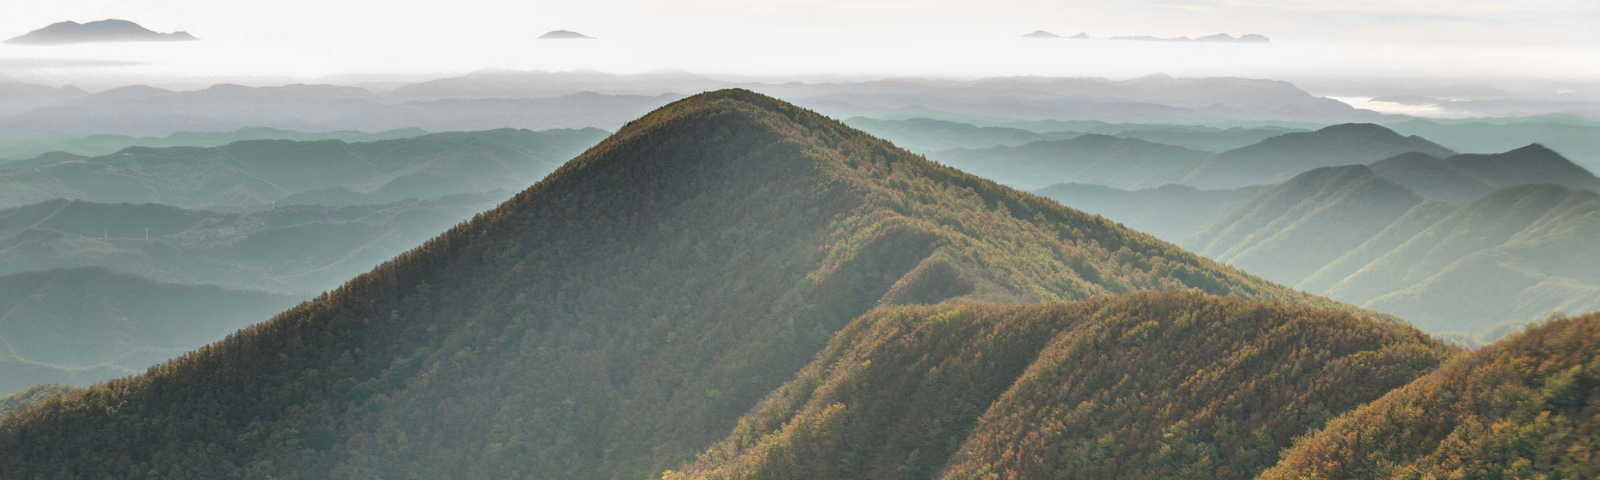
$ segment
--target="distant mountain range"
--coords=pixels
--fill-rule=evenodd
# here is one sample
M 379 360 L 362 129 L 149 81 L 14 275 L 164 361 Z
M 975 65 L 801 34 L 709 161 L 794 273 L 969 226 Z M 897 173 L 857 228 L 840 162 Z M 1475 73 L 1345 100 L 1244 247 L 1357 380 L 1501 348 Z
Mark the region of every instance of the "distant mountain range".
M 177 132 L 170 135 L 139 137 L 127 135 L 20 134 L 0 135 L 0 159 L 24 160 L 34 158 L 50 152 L 57 152 L 80 156 L 93 157 L 111 154 L 129 147 L 163 148 L 170 147 L 217 147 L 239 141 L 256 140 L 287 140 L 300 141 L 337 140 L 352 143 L 409 138 L 430 134 L 425 129 L 405 128 L 370 133 L 353 131 L 304 132 L 271 128 L 253 127 L 221 132 Z
M 1123 188 L 1153 187 L 1175 182 L 1213 154 L 1207 152 L 1134 139 L 1095 134 L 1081 134 L 1068 139 L 1039 141 L 1017 146 L 1000 146 L 974 150 L 960 149 L 945 150 L 930 154 L 931 158 L 954 167 L 1016 188 L 1035 189 L 1059 183 L 1094 183 Z
M 79 24 L 72 21 L 59 22 L 7 40 L 3 43 L 19 45 L 58 45 L 92 43 L 148 42 L 193 41 L 200 40 L 186 32 L 159 33 L 147 29 L 133 22 L 115 19 L 109 19 Z
M 554 30 L 541 35 L 538 38 L 542 40 L 561 40 L 584 39 L 591 39 L 595 38 L 576 32 L 564 30 Z
M 1536 145 L 1493 155 L 1457 155 L 1445 160 L 1412 152 L 1371 164 L 1318 168 L 1276 185 L 1229 190 L 1202 190 L 1178 186 L 1132 191 L 1092 185 L 1058 185 L 1038 191 L 1065 204 L 1106 216 L 1174 241 L 1216 259 L 1297 288 L 1401 316 L 1432 332 L 1463 332 L 1465 342 L 1496 338 L 1513 326 L 1536 320 L 1556 310 L 1579 312 L 1600 309 L 1600 264 L 1591 265 L 1586 238 L 1600 238 L 1600 179 L 1550 151 Z
M 1377 161 L 1405 153 L 1418 152 L 1438 157 L 1453 155 L 1452 151 L 1420 137 L 1406 137 L 1378 125 L 1366 124 L 1347 124 L 1327 127 L 1314 132 L 1290 133 L 1268 139 L 1256 144 L 1220 153 L 1195 168 L 1182 178 L 1180 183 L 1203 188 L 1213 189 L 1279 182 L 1311 169 Z
M 0 352 L 0 391 L 13 392 L 33 385 L 55 383 L 85 387 L 101 381 L 142 372 L 146 368 L 223 337 L 236 330 L 264 320 L 300 301 L 301 297 L 253 291 L 230 290 L 217 287 L 167 284 L 96 268 L 85 268 L 0 275 Z
M 476 132 L 431 134 L 413 138 L 351 143 L 340 140 L 304 141 L 270 140 L 234 142 L 220 147 L 125 148 L 113 154 L 88 158 L 66 154 L 0 164 L 0 207 L 10 207 L 56 199 L 75 199 L 107 203 L 160 203 L 182 207 L 264 207 L 276 201 L 294 203 L 296 195 L 369 195 L 368 203 L 386 203 L 409 198 L 429 198 L 458 193 L 474 193 L 502 189 L 515 191 L 532 184 L 607 135 L 599 129 L 533 131 L 502 129 Z

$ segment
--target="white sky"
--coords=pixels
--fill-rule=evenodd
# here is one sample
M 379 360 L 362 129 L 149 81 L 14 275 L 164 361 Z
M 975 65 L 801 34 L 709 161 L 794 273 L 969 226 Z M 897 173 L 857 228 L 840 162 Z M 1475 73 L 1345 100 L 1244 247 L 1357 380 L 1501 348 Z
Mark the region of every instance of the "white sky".
M 623 0 L 520 1 L 456 0 L 445 2 L 290 0 L 243 2 L 228 0 L 6 0 L 0 20 L 0 38 L 9 38 L 57 21 L 123 18 L 162 32 L 185 29 L 203 42 L 49 47 L 0 46 L 0 61 L 58 75 L 286 76 L 309 79 L 333 74 L 458 72 L 490 67 L 557 70 L 588 68 L 619 72 L 672 69 L 706 73 L 895 75 L 924 74 L 963 76 L 1006 74 L 1134 76 L 1144 74 L 1274 76 L 1320 74 L 1443 77 L 1600 78 L 1600 0 L 873 0 L 669 1 Z M 1276 41 L 1272 46 L 1109 42 L 1027 41 L 1015 37 L 1040 28 L 1060 34 L 1198 36 L 1219 32 L 1265 34 Z M 532 39 L 552 29 L 574 30 L 602 38 L 593 42 L 540 42 Z M 57 59 L 142 62 L 138 67 L 57 66 Z

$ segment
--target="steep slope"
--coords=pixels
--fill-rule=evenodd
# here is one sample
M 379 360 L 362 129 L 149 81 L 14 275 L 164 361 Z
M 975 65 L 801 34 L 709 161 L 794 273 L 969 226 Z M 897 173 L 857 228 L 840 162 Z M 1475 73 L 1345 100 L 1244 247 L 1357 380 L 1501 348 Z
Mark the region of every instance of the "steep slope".
M 1201 231 L 1190 242 L 1202 254 L 1278 282 L 1294 285 L 1380 232 L 1423 200 L 1405 188 L 1381 178 L 1364 165 L 1350 165 L 1312 170 L 1268 189 L 1224 218 Z
M 1551 150 L 1540 145 L 1535 144 L 1497 154 L 1463 154 L 1441 159 L 1421 154 L 1406 154 L 1371 164 L 1372 169 L 1380 175 L 1410 188 L 1423 196 L 1461 203 L 1469 202 L 1497 188 L 1533 183 L 1550 183 L 1577 189 L 1600 189 L 1600 178 Z
M 373 203 L 385 203 L 412 197 L 433 197 L 457 193 L 475 193 L 498 189 L 520 190 L 551 172 L 563 162 L 602 139 L 606 133 L 598 129 L 539 131 L 507 130 L 436 134 L 412 138 L 362 143 L 335 141 L 244 141 L 213 148 L 129 148 L 110 155 L 86 159 L 71 157 L 46 157 L 0 166 L 0 206 L 15 206 L 60 198 L 110 203 L 160 203 L 185 207 L 226 206 L 263 206 L 297 193 L 336 190 L 376 194 Z
M 1482 349 L 1372 403 L 1330 422 L 1327 428 L 1291 449 L 1278 465 L 1261 476 L 1264 480 L 1322 478 L 1590 478 L 1600 474 L 1600 387 L 1600 315 L 1592 314 L 1583 317 L 1553 320 Z
M 506 191 L 456 195 L 424 201 L 407 201 L 390 204 L 339 207 L 287 206 L 248 213 L 227 213 L 184 209 L 161 205 L 110 204 L 57 200 L 0 211 L 0 274 L 65 268 L 100 267 L 131 273 L 165 282 L 216 285 L 308 296 L 323 292 L 410 249 L 510 196 Z
M 1463 153 L 1486 153 L 1501 152 L 1534 143 L 1544 145 L 1592 171 L 1600 171 L 1600 127 L 1586 122 L 1567 122 L 1552 116 L 1524 121 L 1505 121 L 1481 120 L 1446 122 L 1426 120 L 1415 120 L 1386 124 L 1388 128 L 1405 135 L 1417 135 L 1437 142 L 1444 146 Z
M 1542 318 L 1554 310 L 1578 312 L 1600 309 L 1600 243 L 1593 240 L 1600 237 L 1600 193 L 1572 190 L 1553 185 L 1526 185 L 1498 190 L 1451 213 L 1329 287 L 1327 296 L 1396 314 L 1428 330 L 1474 332 L 1508 320 L 1530 321 Z
M 505 204 L 310 303 L 142 375 L 99 387 L 67 401 L 24 410 L 0 428 L 0 464 L 19 465 L 18 476 L 368 478 L 645 478 L 687 459 L 732 430 L 739 416 L 811 361 L 837 330 L 876 305 L 960 299 L 1011 301 L 1073 299 L 1109 293 L 1190 287 L 1251 298 L 1320 303 L 1318 299 L 1255 279 L 1106 221 L 927 161 L 811 112 L 748 91 L 700 94 L 643 117 Z M 113 435 L 70 435 L 80 429 L 122 433 Z
M 1101 185 L 1083 184 L 1057 184 L 1034 192 L 1069 207 L 1106 217 L 1134 229 L 1174 243 L 1184 242 L 1204 228 L 1220 220 L 1257 196 L 1265 187 L 1245 187 L 1227 190 L 1203 190 L 1183 185 L 1171 184 L 1149 189 L 1125 190 Z
M 1159 293 L 1017 307 L 986 305 L 940 305 L 876 310 L 845 327 L 815 361 L 740 420 L 730 436 L 666 479 L 897 478 L 1249 478 L 1271 465 L 1295 437 L 1321 427 L 1326 419 L 1369 401 L 1428 372 L 1452 354 L 1450 350 L 1412 328 L 1331 311 L 1182 293 Z
M 1323 128 L 1314 132 L 1290 133 L 1268 139 L 1256 144 L 1220 153 L 1197 167 L 1183 178 L 1183 182 L 1200 188 L 1215 189 L 1233 188 L 1247 185 L 1279 182 L 1315 168 L 1368 163 L 1411 152 L 1418 152 L 1440 157 L 1452 155 L 1452 151 L 1419 137 L 1406 137 L 1374 124 L 1343 124 Z
M 260 321 L 300 301 L 298 297 L 204 286 L 165 284 L 100 269 L 72 269 L 0 276 L 0 356 L 12 358 L 0 364 L 0 391 L 10 392 L 40 383 L 65 383 L 80 386 L 135 372 L 221 338 L 234 331 Z
M 1418 204 L 1393 221 L 1381 231 L 1318 270 L 1294 286 L 1299 289 L 1310 292 L 1324 292 L 1338 282 L 1355 273 L 1378 258 L 1399 247 L 1423 231 L 1457 211 L 1460 206 L 1439 200 L 1430 199 Z
M 985 178 L 1019 189 L 1035 189 L 1061 183 L 1090 183 L 1107 185 L 1119 188 L 1151 188 L 1173 182 L 1209 156 L 1207 152 L 1106 135 L 1084 135 L 1064 140 L 1040 141 L 1014 147 L 1001 146 L 982 149 L 957 149 L 931 153 L 930 158 Z

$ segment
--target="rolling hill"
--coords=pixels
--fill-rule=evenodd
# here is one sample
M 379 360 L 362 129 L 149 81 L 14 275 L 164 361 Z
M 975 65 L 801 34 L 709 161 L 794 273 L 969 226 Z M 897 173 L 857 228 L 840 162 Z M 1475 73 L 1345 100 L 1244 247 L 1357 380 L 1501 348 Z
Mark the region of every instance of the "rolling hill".
M 0 356 L 0 391 L 11 392 L 41 383 L 61 383 L 80 386 L 138 372 L 262 320 L 300 301 L 298 297 L 254 291 L 229 290 L 215 287 L 167 284 L 102 269 L 89 268 L 25 273 L 0 276 Z
M 1577 189 L 1600 190 L 1600 178 L 1552 150 L 1538 144 L 1534 144 L 1496 154 L 1460 154 L 1441 159 L 1420 153 L 1405 154 L 1371 164 L 1372 169 L 1379 175 L 1403 185 L 1424 196 L 1460 203 L 1470 202 L 1498 188 L 1534 183 L 1550 183 Z
M 440 478 L 645 478 L 676 466 L 724 437 L 759 400 L 793 378 L 853 320 L 877 306 L 956 301 L 1024 302 L 1077 299 L 1124 292 L 1194 288 L 1214 294 L 1334 306 L 1329 302 L 1256 279 L 1106 221 L 927 161 L 819 115 L 745 90 L 700 94 L 642 117 L 503 205 L 332 291 L 264 323 L 137 376 L 24 410 L 0 428 L 0 464 L 15 465 L 19 476 L 210 478 L 238 476 Z M 80 429 L 125 433 L 113 435 L 70 435 Z
M 1190 242 L 1201 254 L 1273 280 L 1293 285 L 1379 232 L 1424 200 L 1411 191 L 1379 176 L 1366 166 L 1350 165 L 1312 170 L 1267 189 L 1220 220 L 1201 230 Z
M 71 386 L 56 384 L 45 384 L 32 387 L 13 393 L 5 395 L 0 395 L 0 423 L 5 422 L 5 415 L 10 412 L 43 400 L 64 396 L 74 390 Z
M 1327 428 L 1290 449 L 1279 464 L 1260 477 L 1264 480 L 1316 478 L 1591 478 L 1600 472 L 1600 430 L 1595 412 L 1600 411 L 1600 397 L 1595 390 L 1600 381 L 1595 368 L 1600 347 L 1600 315 L 1592 314 L 1583 317 L 1554 319 L 1480 350 L 1376 401 L 1330 422 Z
M 1259 186 L 1225 190 L 1203 190 L 1179 184 L 1170 184 L 1150 189 L 1126 190 L 1101 185 L 1072 183 L 1053 185 L 1034 192 L 1069 207 L 1105 216 L 1131 228 L 1192 249 L 1195 245 L 1183 243 L 1202 229 L 1221 221 L 1237 209 L 1258 196 L 1266 187 Z
M 849 324 L 811 364 L 744 416 L 728 437 L 665 479 L 874 478 L 878 479 L 1059 478 L 1250 478 L 1276 461 L 1277 452 L 1329 419 L 1412 381 L 1451 356 L 1450 350 L 1407 326 L 1358 318 L 1332 311 L 1181 293 L 1140 294 L 1078 302 L 1023 306 L 943 305 L 879 309 Z
M 243 214 L 183 209 L 155 204 L 106 204 L 62 199 L 0 211 L 0 274 L 67 268 L 102 267 L 172 283 L 207 284 L 308 296 L 323 292 L 412 248 L 505 199 L 508 192 L 448 196 L 432 200 L 343 207 L 287 206 Z
M 179 132 L 164 136 L 139 137 L 124 135 L 10 134 L 0 136 L 0 158 L 17 160 L 31 159 L 50 152 L 60 152 L 89 157 L 108 155 L 128 147 L 162 148 L 167 147 L 216 147 L 247 140 L 292 140 L 297 141 L 340 140 L 349 143 L 389 140 L 422 136 L 430 132 L 413 128 L 368 133 L 352 131 L 308 132 L 256 127 L 224 132 Z
M 1182 183 L 1205 189 L 1223 189 L 1249 185 L 1281 182 L 1301 173 L 1317 168 L 1370 163 L 1413 151 L 1440 157 L 1455 153 L 1420 137 L 1406 137 L 1380 126 L 1371 124 L 1344 124 L 1327 127 L 1311 132 L 1290 133 L 1268 139 L 1252 145 L 1219 153 L 1188 173 L 1181 179 Z
M 931 158 L 959 169 L 1020 189 L 1036 189 L 1059 183 L 1096 183 L 1121 188 L 1147 188 L 1172 183 L 1211 155 L 1207 152 L 1107 135 L 1087 134 L 1064 140 L 1041 141 L 1013 147 L 1001 146 L 982 149 L 954 149 L 929 154 Z
M 855 117 L 844 120 L 847 125 L 893 143 L 897 146 L 918 153 L 926 153 L 957 148 L 977 149 L 998 146 L 1016 146 L 1038 141 L 1066 139 L 1081 135 L 1075 132 L 1050 132 L 1038 133 L 1027 130 L 1004 127 L 982 127 L 964 123 L 924 118 L 915 118 L 903 120 L 883 120 L 864 117 Z
M 386 203 L 409 198 L 429 198 L 460 193 L 479 193 L 499 189 L 516 191 L 530 185 L 607 134 L 599 129 L 533 131 L 504 129 L 490 131 L 434 134 L 411 138 L 359 143 L 336 140 L 295 142 L 282 140 L 234 142 L 220 147 L 127 148 L 110 155 L 88 158 L 69 155 L 54 155 L 0 165 L 0 206 L 10 207 L 56 199 L 74 199 L 105 203 L 159 203 L 182 207 L 263 207 L 297 194 L 373 194 L 362 203 Z

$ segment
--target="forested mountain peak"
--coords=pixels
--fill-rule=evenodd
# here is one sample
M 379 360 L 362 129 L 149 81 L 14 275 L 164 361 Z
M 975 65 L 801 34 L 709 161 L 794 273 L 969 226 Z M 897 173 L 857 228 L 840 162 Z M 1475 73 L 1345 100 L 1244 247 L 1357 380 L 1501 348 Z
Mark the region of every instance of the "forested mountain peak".
M 640 118 L 506 203 L 313 301 L 137 377 L 102 385 L 67 400 L 26 409 L 0 428 L 0 464 L 22 466 L 19 476 L 367 478 L 646 478 L 679 464 L 726 435 L 758 400 L 793 377 L 848 323 L 876 306 L 961 300 L 1008 302 L 1079 299 L 1129 291 L 1186 289 L 1303 304 L 1332 304 L 1232 270 L 1093 216 L 935 164 L 818 114 L 749 91 L 731 90 L 693 96 Z M 80 429 L 127 432 L 123 435 L 69 435 Z
M 1438 157 L 1453 155 L 1451 150 L 1420 137 L 1402 135 L 1382 126 L 1371 124 L 1340 124 L 1313 131 L 1289 133 L 1267 139 L 1255 144 L 1219 153 L 1189 173 L 1183 182 L 1203 188 L 1230 188 L 1245 185 L 1277 182 L 1314 168 L 1354 164 L 1365 164 L 1412 152 L 1419 152 Z

